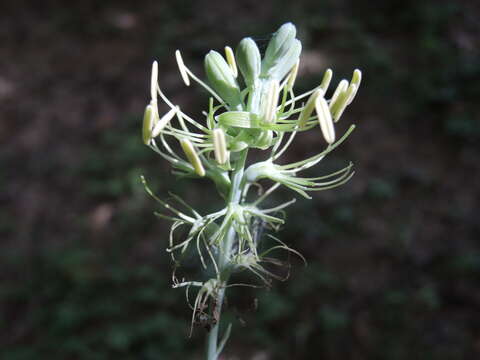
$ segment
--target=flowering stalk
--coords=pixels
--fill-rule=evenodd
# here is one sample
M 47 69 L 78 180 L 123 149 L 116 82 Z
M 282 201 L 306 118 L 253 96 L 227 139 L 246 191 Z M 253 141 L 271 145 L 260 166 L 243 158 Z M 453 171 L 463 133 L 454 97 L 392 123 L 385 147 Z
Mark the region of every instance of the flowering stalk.
M 203 216 L 177 195 L 170 194 L 177 207 L 157 197 L 149 188 L 146 180 L 142 177 L 146 190 L 165 211 L 154 214 L 172 222 L 167 250 L 175 263 L 172 288 L 185 288 L 188 296 L 190 287 L 199 289 L 192 307 L 191 332 L 195 324 L 201 323 L 208 330 L 207 343 L 207 360 L 216 360 L 226 344 L 231 331 L 230 324 L 219 341 L 219 334 L 221 313 L 225 292 L 228 287 L 248 284 L 229 284 L 231 273 L 248 270 L 265 285 L 270 285 L 271 279 L 280 277 L 266 268 L 264 264 L 281 265 L 280 261 L 270 256 L 271 251 L 282 250 L 298 255 L 304 260 L 303 256 L 270 233 L 263 236 L 257 225 L 261 224 L 268 231 L 277 231 L 284 223 L 283 210 L 293 203 L 295 199 L 267 209 L 262 204 L 281 184 L 306 198 L 311 199 L 310 192 L 330 189 L 346 183 L 353 176 L 352 163 L 331 174 L 314 177 L 299 177 L 299 173 L 313 167 L 345 140 L 354 129 L 353 125 L 337 139 L 334 126 L 357 93 L 361 80 L 361 72 L 355 69 L 351 81 L 341 80 L 330 99 L 325 96 L 332 78 L 332 71 L 328 68 L 320 85 L 301 95 L 295 95 L 294 86 L 300 63 L 301 43 L 297 38 L 294 24 L 286 23 L 274 33 L 262 59 L 256 43 L 250 38 L 242 39 L 235 51 L 225 46 L 225 58 L 213 49 L 205 56 L 205 71 L 208 83 L 201 80 L 185 64 L 179 50 L 175 54 L 181 77 L 188 87 L 192 80 L 203 87 L 211 96 L 204 121 L 192 118 L 167 98 L 158 85 L 158 64 L 153 62 L 151 82 L 151 99 L 145 110 L 142 131 L 143 142 L 171 164 L 175 175 L 185 178 L 204 178 L 212 181 L 225 203 L 225 208 Z M 298 133 L 313 129 L 318 126 L 325 142 L 324 149 L 306 159 L 282 165 L 278 160 L 288 149 Z M 201 280 L 177 279 L 176 271 L 184 254 L 190 250 L 195 251 L 204 270 Z M 249 148 L 270 150 L 264 160 L 254 163 L 246 163 Z M 252 200 L 251 186 L 261 189 L 265 180 L 273 182 L 272 186 Z M 160 117 L 158 106 L 158 96 L 171 109 Z M 189 230 L 185 238 L 179 240 L 175 232 L 184 226 Z M 275 244 L 264 251 L 266 238 Z

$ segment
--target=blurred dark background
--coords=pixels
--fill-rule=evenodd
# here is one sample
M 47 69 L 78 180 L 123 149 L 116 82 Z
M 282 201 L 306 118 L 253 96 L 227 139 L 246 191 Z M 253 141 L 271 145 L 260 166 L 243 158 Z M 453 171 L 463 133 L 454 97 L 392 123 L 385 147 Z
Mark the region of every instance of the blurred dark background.
M 182 49 L 185 62 L 203 77 L 202 58 L 210 48 L 220 50 L 227 44 L 234 47 L 243 36 L 251 36 L 266 44 L 271 33 L 287 20 L 296 23 L 304 48 L 298 88 L 306 90 L 318 84 L 327 66 L 334 69 L 334 85 L 357 67 L 363 70 L 364 80 L 356 99 L 343 116 L 338 133 L 352 123 L 359 125 L 349 140 L 316 169 L 317 175 L 353 160 L 357 174 L 347 185 L 335 190 L 315 194 L 312 201 L 300 200 L 289 211 L 287 224 L 278 236 L 308 257 L 308 268 L 293 259 L 289 281 L 274 283 L 272 289 L 231 290 L 226 315 L 235 326 L 224 359 L 280 360 L 287 359 L 478 359 L 480 355 L 480 231 L 479 219 L 480 129 L 478 105 L 480 94 L 480 5 L 477 1 L 397 0 L 377 2 L 364 0 L 284 1 L 80 1 L 1 1 L 0 6 L 0 359 L 202 359 L 205 329 L 197 328 L 192 339 L 187 339 L 191 313 L 182 290 L 170 289 L 171 263 L 165 251 L 168 223 L 152 216 L 158 205 L 146 195 L 138 177 L 143 173 L 159 195 L 173 189 L 201 209 L 221 204 L 206 182 L 177 181 L 164 161 L 142 144 L 140 133 L 142 112 L 148 99 L 151 60 L 160 61 L 160 85 L 174 101 L 195 115 L 205 108 L 208 99 L 198 87 L 185 88 L 174 61 L 174 50 Z M 323 143 L 319 131 L 311 131 L 294 144 L 286 160 L 298 159 L 318 151 Z M 279 201 L 294 195 L 286 189 L 279 193 Z

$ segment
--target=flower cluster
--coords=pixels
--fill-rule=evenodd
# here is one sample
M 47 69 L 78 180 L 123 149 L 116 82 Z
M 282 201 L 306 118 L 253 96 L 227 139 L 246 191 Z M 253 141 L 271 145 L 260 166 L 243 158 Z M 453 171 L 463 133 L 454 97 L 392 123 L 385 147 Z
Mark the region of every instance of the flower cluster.
M 266 283 L 275 275 L 262 266 L 263 262 L 279 263 L 265 256 L 275 249 L 283 249 L 302 256 L 272 235 L 267 234 L 275 243 L 273 247 L 263 252 L 258 251 L 262 233 L 256 230 L 256 224 L 274 230 L 284 223 L 283 210 L 295 200 L 270 208 L 262 208 L 263 201 L 281 184 L 309 199 L 309 192 L 330 189 L 348 181 L 353 174 L 351 164 L 334 173 L 317 177 L 299 177 L 299 173 L 314 166 L 346 139 L 353 129 L 353 125 L 337 140 L 335 125 L 357 93 L 361 82 L 361 71 L 355 70 L 350 81 L 341 79 L 330 98 L 326 97 L 332 78 L 332 70 L 327 69 L 319 86 L 300 95 L 295 94 L 294 87 L 299 67 L 302 44 L 296 37 L 296 28 L 292 23 L 282 25 L 273 35 L 262 58 L 257 44 L 250 38 L 242 39 L 235 51 L 225 46 L 225 57 L 212 49 L 205 57 L 206 83 L 198 77 L 185 65 L 180 51 L 176 50 L 176 58 L 181 77 L 188 87 L 194 80 L 210 94 L 208 110 L 203 113 L 204 119 L 194 119 L 170 101 L 158 85 L 158 64 L 153 62 L 151 81 L 151 99 L 145 110 L 143 122 L 143 142 L 172 165 L 174 174 L 182 177 L 211 179 L 226 203 L 225 208 L 211 214 L 201 215 L 177 195 L 171 197 L 180 205 L 175 207 L 155 196 L 143 178 L 147 191 L 171 214 L 155 213 L 173 222 L 170 233 L 168 250 L 175 262 L 179 262 L 178 256 L 191 247 L 195 248 L 205 269 L 212 267 L 216 276 L 202 281 L 180 281 L 174 276 L 174 287 L 199 286 L 199 291 L 193 307 L 194 321 L 198 314 L 208 312 L 207 298 L 221 299 L 230 274 L 236 270 L 248 269 Z M 281 164 L 277 161 L 288 149 L 298 133 L 310 130 L 318 126 L 325 142 L 325 149 L 308 158 L 291 164 Z M 247 201 L 249 189 L 263 179 L 270 179 L 274 184 L 253 201 Z M 268 150 L 266 158 L 245 168 L 247 151 L 252 148 Z M 174 233 L 181 227 L 188 227 L 187 237 L 178 241 Z M 170 108 L 160 116 L 158 108 L 159 98 Z

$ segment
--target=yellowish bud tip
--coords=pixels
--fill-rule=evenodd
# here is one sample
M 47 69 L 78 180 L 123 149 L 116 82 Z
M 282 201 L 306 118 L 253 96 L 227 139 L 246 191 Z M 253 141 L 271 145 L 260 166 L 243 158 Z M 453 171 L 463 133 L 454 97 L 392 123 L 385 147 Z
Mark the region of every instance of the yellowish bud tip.
M 197 175 L 201 176 L 201 177 L 205 176 L 205 170 L 197 153 L 192 143 L 187 139 L 181 139 L 180 142 L 182 148 L 188 160 L 193 167 Z
M 320 85 L 320 88 L 326 93 L 330 84 L 331 80 L 333 76 L 333 72 L 331 69 L 327 69 L 325 72 L 324 76 Z
M 178 110 L 178 106 L 170 110 L 159 120 L 158 121 L 153 128 L 151 136 L 154 138 L 158 136 L 162 131 L 165 127 L 172 119 L 176 114 Z
M 324 95 L 324 91 L 320 88 L 319 88 L 310 96 L 307 102 L 304 106 L 299 116 L 298 123 L 300 129 L 303 129 L 306 125 L 315 107 L 315 102 L 318 97 L 323 97 Z
M 276 119 L 276 113 L 278 101 L 279 93 L 279 80 L 271 80 L 268 86 L 268 90 L 265 95 L 263 103 L 263 120 L 267 123 L 272 124 L 270 123 L 275 123 Z
M 324 138 L 327 143 L 330 144 L 334 143 L 335 139 L 335 131 L 333 122 L 329 107 L 324 97 L 322 96 L 318 96 L 315 102 L 316 113 L 317 113 L 319 124 Z
M 151 82 L 151 99 L 155 101 L 157 100 L 157 93 L 158 73 L 158 65 L 157 61 L 154 61 L 152 65 Z
M 225 49 L 226 59 L 228 64 L 232 71 L 234 77 L 237 78 L 238 76 L 238 71 L 234 54 L 232 49 L 228 46 L 226 46 Z
M 287 84 L 287 89 L 290 90 L 293 88 L 296 78 L 298 74 L 299 64 L 299 60 L 298 60 L 290 72 Z
M 220 164 L 225 164 L 228 160 L 229 155 L 227 150 L 225 134 L 223 130 L 219 128 L 213 130 L 213 138 L 214 152 L 216 161 Z
M 182 78 L 184 82 L 187 86 L 190 86 L 190 81 L 181 55 L 180 50 L 176 50 L 175 54 L 178 67 Z

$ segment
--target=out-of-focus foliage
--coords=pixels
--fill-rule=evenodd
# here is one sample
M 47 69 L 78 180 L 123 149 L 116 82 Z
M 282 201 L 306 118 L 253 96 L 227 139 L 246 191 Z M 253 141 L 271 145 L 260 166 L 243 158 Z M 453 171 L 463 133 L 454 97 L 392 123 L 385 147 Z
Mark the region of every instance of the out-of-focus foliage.
M 179 79 L 172 52 L 180 47 L 186 60 L 201 74 L 205 49 L 219 48 L 230 39 L 232 47 L 246 34 L 265 34 L 254 40 L 267 44 L 270 30 L 287 21 L 296 23 L 305 49 L 298 85 L 306 89 L 318 84 L 324 69 L 335 64 L 334 85 L 356 65 L 364 71 L 363 87 L 341 123 L 358 125 L 345 147 L 325 164 L 333 168 L 353 159 L 358 174 L 340 191 L 319 193 L 312 202 L 300 202 L 289 214 L 288 226 L 281 232 L 282 239 L 308 257 L 308 268 L 292 260 L 290 279 L 285 283 L 274 283 L 272 290 L 231 289 L 226 313 L 238 326 L 228 354 L 231 359 L 263 358 L 268 359 L 475 359 L 480 352 L 479 339 L 480 228 L 478 221 L 480 134 L 477 104 L 480 93 L 479 6 L 473 1 L 278 1 L 246 2 L 148 2 L 142 5 L 107 1 L 85 1 L 62 7 L 56 2 L 1 3 L 0 59 L 0 188 L 0 359 L 200 359 L 204 332 L 201 328 L 187 341 L 189 321 L 183 294 L 170 289 L 171 260 L 164 251 L 166 224 L 151 215 L 156 206 L 144 193 L 138 176 L 145 173 L 158 194 L 172 189 L 207 211 L 217 208 L 214 194 L 174 179 L 166 165 L 144 148 L 139 131 L 140 114 L 148 95 L 149 74 L 145 71 L 153 58 L 158 59 L 164 75 L 158 80 L 174 99 L 197 116 L 207 100 L 201 91 L 186 89 Z M 310 154 L 322 135 L 311 134 L 303 138 L 288 160 Z

